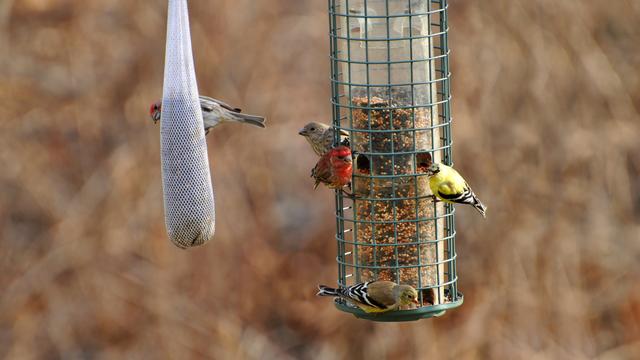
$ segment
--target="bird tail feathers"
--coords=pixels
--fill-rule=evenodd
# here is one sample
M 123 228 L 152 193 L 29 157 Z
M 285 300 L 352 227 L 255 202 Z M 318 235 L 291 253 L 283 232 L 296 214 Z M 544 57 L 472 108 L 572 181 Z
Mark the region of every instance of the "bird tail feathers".
M 320 296 L 330 296 L 337 297 L 341 296 L 338 289 L 332 288 L 324 285 L 320 285 L 318 286 L 319 292 L 315 295 Z
M 265 122 L 265 118 L 260 116 L 252 115 L 241 113 L 235 113 L 234 115 L 237 117 L 239 121 L 245 122 L 249 124 L 263 128 L 265 128 L 266 127 Z
M 476 202 L 473 205 L 476 210 L 484 217 L 482 218 L 486 218 L 486 213 L 487 207 L 483 204 L 476 198 Z

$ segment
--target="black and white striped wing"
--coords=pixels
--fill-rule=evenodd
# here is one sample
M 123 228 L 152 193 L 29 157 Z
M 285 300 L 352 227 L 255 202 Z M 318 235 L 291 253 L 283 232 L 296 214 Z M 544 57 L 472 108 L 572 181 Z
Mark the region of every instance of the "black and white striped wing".
M 466 185 L 463 192 L 459 193 L 449 194 L 445 194 L 439 191 L 438 190 L 438 195 L 442 198 L 449 201 L 462 204 L 468 204 L 473 205 L 477 203 L 478 201 L 476 196 L 468 185 L 464 184 Z
M 348 298 L 353 300 L 359 303 L 383 310 L 387 309 L 387 306 L 376 301 L 368 296 L 368 285 L 372 282 L 366 282 L 364 283 L 360 283 L 349 287 L 343 290 L 343 295 Z

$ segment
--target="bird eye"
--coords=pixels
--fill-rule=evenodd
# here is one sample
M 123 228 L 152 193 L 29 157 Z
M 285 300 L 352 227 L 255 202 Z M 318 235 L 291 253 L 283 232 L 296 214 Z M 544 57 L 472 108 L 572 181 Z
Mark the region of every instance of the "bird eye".
M 310 129 L 311 131 L 315 131 L 315 127 L 311 127 Z

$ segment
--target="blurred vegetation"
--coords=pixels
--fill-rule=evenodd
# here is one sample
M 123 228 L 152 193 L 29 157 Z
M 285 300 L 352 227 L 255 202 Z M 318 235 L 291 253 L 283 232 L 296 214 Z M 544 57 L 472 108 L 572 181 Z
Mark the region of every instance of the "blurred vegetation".
M 489 208 L 486 222 L 470 209 L 458 209 L 458 270 L 466 304 L 441 318 L 404 324 L 373 324 L 336 311 L 329 300 L 314 297 L 316 283 L 336 283 L 333 194 L 324 188 L 313 192 L 308 174 L 315 157 L 297 131 L 308 120 L 330 121 L 327 5 L 325 1 L 247 0 L 190 1 L 193 43 L 201 92 L 268 116 L 268 130 L 226 125 L 215 130 L 208 138 L 218 213 L 216 238 L 204 247 L 184 252 L 172 246 L 165 235 L 159 161 L 159 128 L 148 119 L 149 104 L 161 96 L 166 13 L 166 1 L 6 0 L 0 2 L 0 341 L 0 358 L 292 358 L 422 358 L 495 359 L 570 358 L 639 359 L 640 351 L 640 1 L 517 0 L 450 1 L 453 86 L 454 160 Z

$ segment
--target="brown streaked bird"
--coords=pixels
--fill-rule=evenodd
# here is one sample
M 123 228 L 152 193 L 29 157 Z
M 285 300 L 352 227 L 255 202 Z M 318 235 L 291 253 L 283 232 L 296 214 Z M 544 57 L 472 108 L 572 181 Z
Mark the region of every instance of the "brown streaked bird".
M 226 122 L 235 122 L 242 123 L 264 128 L 266 127 L 264 117 L 241 113 L 241 108 L 235 108 L 219 100 L 204 96 L 200 96 L 200 102 L 202 111 L 205 133 L 206 134 L 221 123 Z M 160 121 L 161 115 L 161 100 L 152 104 L 150 110 L 150 115 L 155 124 Z
M 300 135 L 306 138 L 313 150 L 318 156 L 322 156 L 332 148 L 334 139 L 334 127 L 318 122 L 310 122 L 303 127 L 299 132 Z M 340 130 L 340 144 L 348 146 L 348 141 L 349 133 L 343 130 Z

